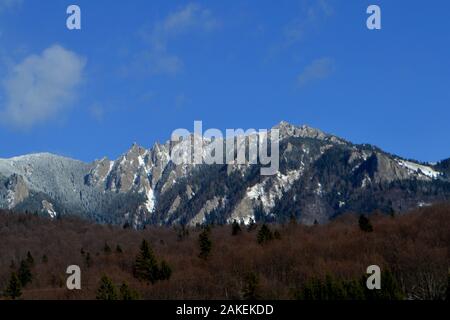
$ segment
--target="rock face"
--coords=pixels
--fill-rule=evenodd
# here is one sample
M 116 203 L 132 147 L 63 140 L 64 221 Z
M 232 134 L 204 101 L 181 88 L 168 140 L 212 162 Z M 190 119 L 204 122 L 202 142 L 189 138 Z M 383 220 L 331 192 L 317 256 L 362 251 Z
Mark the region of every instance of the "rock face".
M 274 127 L 280 131 L 280 166 L 277 174 L 270 176 L 260 176 L 260 166 L 247 164 L 199 165 L 175 164 L 169 156 L 175 152 L 185 157 L 191 156 L 189 140 L 194 141 L 199 137 L 192 136 L 177 143 L 156 144 L 149 150 L 135 144 L 125 153 L 116 160 L 103 159 L 87 163 L 50 154 L 34 154 L 8 159 L 0 159 L 0 208 L 34 212 L 55 218 L 59 215 L 73 214 L 102 223 L 128 225 L 139 228 L 147 224 L 169 225 L 174 224 L 229 223 L 235 220 L 247 223 L 251 221 L 286 221 L 294 216 L 304 224 L 323 223 L 347 211 L 367 213 L 377 210 L 400 213 L 411 208 L 450 199 L 450 158 L 434 165 L 409 161 L 387 153 L 371 145 L 355 145 L 343 139 L 307 126 L 294 126 L 284 121 Z M 201 142 L 206 148 L 211 147 L 211 140 L 206 139 Z
M 29 195 L 29 191 L 27 186 L 22 176 L 16 174 L 12 174 L 7 180 L 4 185 L 6 189 L 6 193 L 4 195 L 4 200 L 8 209 L 14 208 L 18 204 L 25 200 Z

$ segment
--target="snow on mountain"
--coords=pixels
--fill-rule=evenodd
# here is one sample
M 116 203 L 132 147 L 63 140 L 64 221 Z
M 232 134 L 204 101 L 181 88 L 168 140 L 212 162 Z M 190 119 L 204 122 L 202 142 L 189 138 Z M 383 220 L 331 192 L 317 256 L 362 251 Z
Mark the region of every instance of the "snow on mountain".
M 281 198 L 283 193 L 289 190 L 293 183 L 301 176 L 302 170 L 293 170 L 284 175 L 279 172 L 276 175 L 275 179 L 271 180 L 267 179 L 260 183 L 256 184 L 248 189 L 246 196 L 252 200 L 261 201 L 263 208 L 265 212 L 269 212 L 271 208 L 275 207 L 275 200 Z M 271 181 L 271 185 L 267 186 L 269 181 Z
M 411 172 L 416 173 L 420 175 L 424 175 L 430 178 L 435 179 L 441 175 L 441 173 L 436 171 L 433 169 L 431 167 L 415 163 L 408 161 L 402 160 L 398 159 L 400 160 L 397 160 L 400 166 L 408 168 Z
M 280 156 L 280 170 L 273 176 L 260 176 L 258 166 L 233 163 L 226 165 L 175 164 L 170 156 L 176 154 L 185 159 L 194 159 L 190 142 L 203 144 L 203 157 L 212 152 L 213 140 L 190 135 L 177 142 L 156 143 L 150 150 L 133 143 L 129 150 L 115 160 L 105 158 L 88 163 L 46 153 L 34 154 L 6 159 L 0 159 L 0 208 L 44 213 L 53 218 L 57 215 L 74 214 L 103 223 L 125 224 L 140 227 L 147 223 L 163 224 L 182 223 L 194 225 L 198 223 L 242 221 L 247 224 L 253 219 L 284 219 L 292 215 L 311 224 L 315 220 L 322 222 L 348 210 L 368 212 L 376 208 L 387 210 L 405 210 L 418 204 L 444 200 L 450 198 L 449 176 L 436 169 L 437 165 L 425 165 L 392 156 L 370 145 L 355 145 L 343 139 L 305 125 L 295 126 L 286 122 L 281 122 L 273 128 L 279 130 Z M 248 136 L 235 149 L 245 147 Z M 434 184 L 437 179 L 443 183 Z M 421 188 L 414 187 L 421 182 Z

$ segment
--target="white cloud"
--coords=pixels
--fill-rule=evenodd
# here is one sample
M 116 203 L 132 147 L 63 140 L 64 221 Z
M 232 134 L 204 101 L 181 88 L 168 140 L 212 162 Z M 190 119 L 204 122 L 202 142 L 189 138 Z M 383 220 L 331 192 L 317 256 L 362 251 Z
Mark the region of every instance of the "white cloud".
M 174 74 L 180 71 L 184 65 L 182 59 L 175 54 L 169 53 L 168 48 L 169 42 L 180 36 L 193 32 L 208 32 L 213 30 L 218 26 L 218 22 L 209 10 L 197 4 L 191 3 L 170 14 L 164 19 L 156 23 L 150 31 L 145 37 L 150 42 L 150 49 L 140 55 L 140 60 L 144 61 L 144 68 L 155 74 Z
M 2 124 L 18 128 L 27 129 L 54 118 L 69 108 L 69 104 L 75 96 L 75 91 L 82 79 L 82 75 L 85 64 L 85 59 L 70 51 L 58 45 L 54 45 L 44 50 L 41 55 L 31 55 L 27 57 L 21 62 L 13 67 L 10 73 L 3 83 L 6 99 L 5 105 L 0 109 L 0 113 Z
M 195 29 L 206 31 L 211 31 L 217 26 L 217 22 L 208 9 L 204 8 L 197 4 L 191 3 L 175 12 L 170 14 L 161 22 L 156 25 L 154 30 L 157 37 L 166 37 L 183 33 Z
M 329 58 L 320 58 L 322 59 L 317 59 L 307 66 L 304 69 L 299 75 L 297 79 L 299 87 L 303 87 L 311 82 L 327 78 L 334 72 L 335 67 L 333 59 Z

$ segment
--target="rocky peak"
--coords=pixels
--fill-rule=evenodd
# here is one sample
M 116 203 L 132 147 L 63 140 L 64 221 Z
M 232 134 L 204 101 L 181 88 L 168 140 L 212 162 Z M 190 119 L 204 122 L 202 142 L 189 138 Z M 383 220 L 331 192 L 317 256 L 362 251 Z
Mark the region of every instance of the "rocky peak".
M 147 151 L 145 148 L 135 143 L 133 143 L 129 150 L 123 155 L 128 159 L 134 159 L 140 156 L 143 156 Z
M 281 139 L 289 137 L 296 137 L 313 138 L 322 140 L 331 135 L 326 134 L 322 131 L 318 129 L 313 128 L 307 125 L 296 126 L 289 123 L 285 121 L 282 121 L 277 125 L 272 128 L 279 130 Z

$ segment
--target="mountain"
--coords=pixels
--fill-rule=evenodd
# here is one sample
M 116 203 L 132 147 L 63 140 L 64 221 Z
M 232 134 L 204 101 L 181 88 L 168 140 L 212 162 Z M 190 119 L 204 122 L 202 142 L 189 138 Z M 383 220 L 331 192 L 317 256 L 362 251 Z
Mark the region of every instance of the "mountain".
M 345 212 L 372 213 L 375 209 L 387 213 L 400 213 L 412 208 L 450 199 L 450 158 L 435 164 L 424 164 L 387 153 L 372 145 L 357 145 L 338 137 L 307 126 L 294 126 L 284 121 L 273 127 L 279 130 L 280 157 L 279 170 L 274 176 L 264 176 L 260 174 L 261 165 L 245 164 L 214 165 L 198 164 L 176 164 L 169 156 L 175 152 L 185 155 L 190 155 L 191 142 L 198 142 L 199 137 L 192 135 L 175 143 L 156 144 L 149 150 L 135 144 L 116 160 L 103 159 L 88 163 L 45 153 L 29 155 L 7 159 L 0 159 L 0 208 L 21 211 L 34 212 L 54 218 L 61 215 L 74 214 L 97 222 L 124 225 L 140 228 L 147 224 L 169 225 L 174 224 L 228 223 L 234 220 L 248 223 L 252 220 L 285 222 L 295 216 L 299 222 L 307 224 L 324 223 Z M 211 139 L 200 140 L 206 151 L 213 144 Z

